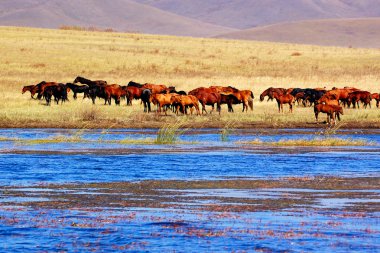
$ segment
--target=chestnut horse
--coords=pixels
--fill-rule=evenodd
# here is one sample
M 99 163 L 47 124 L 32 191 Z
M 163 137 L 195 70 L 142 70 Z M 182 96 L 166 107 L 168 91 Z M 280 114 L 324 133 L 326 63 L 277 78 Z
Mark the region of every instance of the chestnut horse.
M 273 94 L 276 93 L 280 95 L 281 94 L 285 94 L 287 90 L 283 88 L 275 88 L 271 87 L 267 89 L 261 93 L 260 98 L 261 103 L 267 95 L 268 96 L 268 100 L 266 101 L 272 100 L 274 99 Z
M 158 109 L 157 108 L 157 113 L 160 113 L 163 107 L 166 106 L 170 106 L 171 104 L 171 97 L 175 95 L 171 94 L 159 94 L 155 93 L 157 94 L 152 94 L 151 97 L 150 101 L 155 105 L 157 105 Z M 167 115 L 167 109 L 164 108 L 165 115 Z
M 293 104 L 295 103 L 295 97 L 290 94 L 279 94 L 276 92 L 270 92 L 273 94 L 269 94 L 276 100 L 278 104 L 278 105 L 279 114 L 282 110 L 283 113 L 283 104 L 289 104 L 289 111 L 292 113 Z M 281 111 L 280 110 L 281 108 Z
M 371 105 L 370 103 L 372 99 L 372 96 L 370 92 L 364 91 L 355 91 L 349 94 L 347 99 L 348 107 L 350 107 L 351 103 L 353 104 L 353 108 L 356 108 L 356 104 L 359 109 L 359 102 L 362 102 L 364 106 L 366 109 L 368 104 L 371 109 Z
M 379 108 L 380 98 L 380 94 L 378 93 L 372 93 L 372 98 L 376 100 L 376 107 Z
M 187 114 L 186 107 L 190 107 L 190 112 L 191 116 L 193 112 L 193 107 L 196 109 L 197 113 L 197 115 L 200 115 L 199 102 L 199 101 L 195 96 L 191 95 L 173 95 L 171 99 L 171 104 L 176 105 L 176 109 L 175 111 L 178 116 L 179 109 L 180 105 L 182 109 L 182 113 Z
M 340 120 L 340 115 L 343 115 L 343 109 L 341 106 L 337 105 L 318 104 L 314 106 L 314 111 L 317 123 L 318 121 L 318 115 L 320 112 L 328 114 L 327 115 L 327 122 L 330 126 L 332 120 L 335 125 L 336 121 L 336 116 L 340 122 L 341 118 Z
M 104 96 L 105 102 L 106 105 L 107 101 L 110 106 L 111 104 L 111 98 L 114 98 L 115 102 L 116 105 L 120 105 L 120 101 L 122 96 L 126 96 L 127 95 L 127 91 L 121 88 L 121 86 L 117 84 L 112 84 L 104 87 L 104 92 L 105 98 Z
M 169 89 L 164 85 L 149 84 L 147 83 L 142 86 L 143 89 L 150 89 L 153 95 L 154 94 L 159 93 L 163 93 L 165 91 Z

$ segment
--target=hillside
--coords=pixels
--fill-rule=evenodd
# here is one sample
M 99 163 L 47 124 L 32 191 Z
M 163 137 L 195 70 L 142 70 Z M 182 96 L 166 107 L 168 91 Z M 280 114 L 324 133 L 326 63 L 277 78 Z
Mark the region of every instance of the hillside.
M 327 0 L 264 0 L 199 0 L 133 0 L 148 5 L 183 16 L 218 25 L 240 29 L 246 29 L 258 26 L 285 22 L 318 19 L 380 17 L 380 0 Z
M 112 28 L 121 31 L 131 31 L 155 34 L 184 35 L 207 37 L 231 31 L 232 29 L 210 24 L 184 17 L 142 4 L 137 3 L 131 0 L 114 0 L 110 2 L 99 0 L 67 0 L 63 1 L 57 0 L 4 0 L 0 2 L 0 25 L 7 26 L 24 26 L 50 28 L 57 28 L 63 25 L 87 26 L 95 26 L 101 28 Z
M 376 48 L 380 48 L 380 18 L 375 18 L 371 19 L 358 19 L 324 20 L 320 20 L 296 22 L 277 24 L 239 31 L 217 36 L 219 38 L 253 40 L 308 44 L 323 45 L 332 46 Z

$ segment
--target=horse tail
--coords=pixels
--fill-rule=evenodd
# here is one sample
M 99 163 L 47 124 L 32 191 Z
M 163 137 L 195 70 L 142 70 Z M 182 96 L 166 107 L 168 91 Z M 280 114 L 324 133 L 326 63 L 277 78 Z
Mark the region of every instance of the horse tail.
M 249 108 L 250 106 L 251 111 L 253 111 L 253 99 L 249 99 L 248 102 Z

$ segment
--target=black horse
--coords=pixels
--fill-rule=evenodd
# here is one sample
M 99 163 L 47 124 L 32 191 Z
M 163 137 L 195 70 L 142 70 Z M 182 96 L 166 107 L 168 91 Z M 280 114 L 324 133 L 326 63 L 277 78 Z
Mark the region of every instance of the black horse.
M 99 80 L 93 81 L 80 76 L 77 76 L 75 80 L 74 79 L 74 83 L 78 83 L 78 82 L 83 84 L 87 84 L 89 87 L 98 86 L 103 86 L 107 85 L 107 81 L 101 80 Z
M 150 98 L 152 94 L 152 93 L 150 89 L 144 89 L 142 92 L 141 99 L 144 105 L 144 112 L 149 112 L 147 113 L 151 112 L 151 109 Z
M 220 94 L 221 96 L 221 104 L 227 104 L 228 108 L 228 112 L 234 112 L 232 105 L 235 104 L 240 104 L 241 102 L 237 97 L 231 94 L 225 95 L 227 94 Z
M 100 86 L 93 86 L 89 88 L 88 92 L 89 96 L 92 100 L 93 104 L 95 104 L 96 97 L 97 97 L 101 98 L 106 99 L 106 97 L 104 87 Z
M 66 83 L 66 86 L 70 88 L 73 92 L 74 93 L 73 98 L 76 99 L 77 99 L 77 93 L 84 93 L 84 97 L 82 98 L 86 98 L 86 97 L 90 98 L 89 95 L 89 86 L 87 85 L 77 85 L 73 83 Z
M 144 85 L 133 81 L 130 81 L 127 85 L 127 86 L 131 86 L 139 88 L 142 88 L 143 86 Z

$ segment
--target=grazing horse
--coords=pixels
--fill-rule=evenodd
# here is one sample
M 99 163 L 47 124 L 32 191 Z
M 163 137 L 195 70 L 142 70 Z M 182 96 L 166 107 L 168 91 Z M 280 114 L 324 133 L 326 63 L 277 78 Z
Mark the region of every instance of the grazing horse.
M 370 103 L 372 99 L 372 96 L 370 92 L 364 91 L 355 91 L 349 94 L 347 99 L 348 107 L 350 107 L 351 103 L 353 104 L 353 108 L 356 108 L 356 103 L 358 108 L 359 108 L 359 101 L 360 103 L 361 101 L 366 109 L 368 104 L 371 109 L 371 105 Z
M 77 97 L 77 93 L 84 93 L 84 95 L 83 99 L 87 97 L 89 98 L 89 86 L 87 85 L 77 85 L 73 83 L 66 83 L 66 86 L 70 88 L 73 92 L 74 93 L 73 97 L 76 101 Z
M 35 99 L 34 98 L 34 96 L 37 92 L 37 86 L 35 85 L 27 85 L 29 86 L 24 86 L 22 90 L 22 94 L 23 94 L 28 91 L 31 93 L 31 98 Z
M 176 110 L 175 111 L 178 116 L 178 114 L 180 106 L 182 110 L 181 110 L 183 114 L 187 114 L 187 112 L 186 108 L 189 107 L 190 107 L 190 112 L 191 116 L 193 112 L 193 107 L 196 109 L 197 113 L 197 115 L 200 115 L 199 102 L 199 101 L 195 96 L 191 95 L 173 95 L 171 99 L 171 103 L 176 106 Z
M 171 104 L 171 96 L 172 98 L 173 94 L 167 94 L 153 93 L 152 91 L 151 99 L 150 99 L 152 103 L 158 107 L 157 113 L 160 113 L 163 107 L 172 105 Z M 167 115 L 167 110 L 164 108 L 165 115 Z
M 107 85 L 107 81 L 101 80 L 97 80 L 93 81 L 80 76 L 77 76 L 75 80 L 74 79 L 73 83 L 78 83 L 78 82 L 83 84 L 87 84 L 89 87 L 98 86 L 105 86 Z
M 234 112 L 232 105 L 235 104 L 240 104 L 241 102 L 237 97 L 232 94 L 225 94 L 221 93 L 221 104 L 227 104 L 228 108 L 228 112 Z
M 327 115 L 327 122 L 330 126 L 332 120 L 335 125 L 336 121 L 336 116 L 340 122 L 341 118 L 340 120 L 340 115 L 343 115 L 343 109 L 341 106 L 337 105 L 318 104 L 314 106 L 314 111 L 317 123 L 318 121 L 318 115 L 320 112 L 328 114 Z
M 380 98 L 380 94 L 378 93 L 372 93 L 371 96 L 372 94 L 372 98 L 376 100 L 376 107 L 379 108 Z
M 274 99 L 273 94 L 276 93 L 280 95 L 281 94 L 285 94 L 287 90 L 283 88 L 275 88 L 271 87 L 267 89 L 261 93 L 260 98 L 261 103 L 267 95 L 268 96 L 268 100 L 266 101 L 272 100 Z
M 293 104 L 295 103 L 295 97 L 290 94 L 279 94 L 276 92 L 272 92 L 272 94 L 269 94 L 276 100 L 278 104 L 278 109 L 280 114 L 281 110 L 283 113 L 283 104 L 289 104 L 289 111 L 292 113 Z

